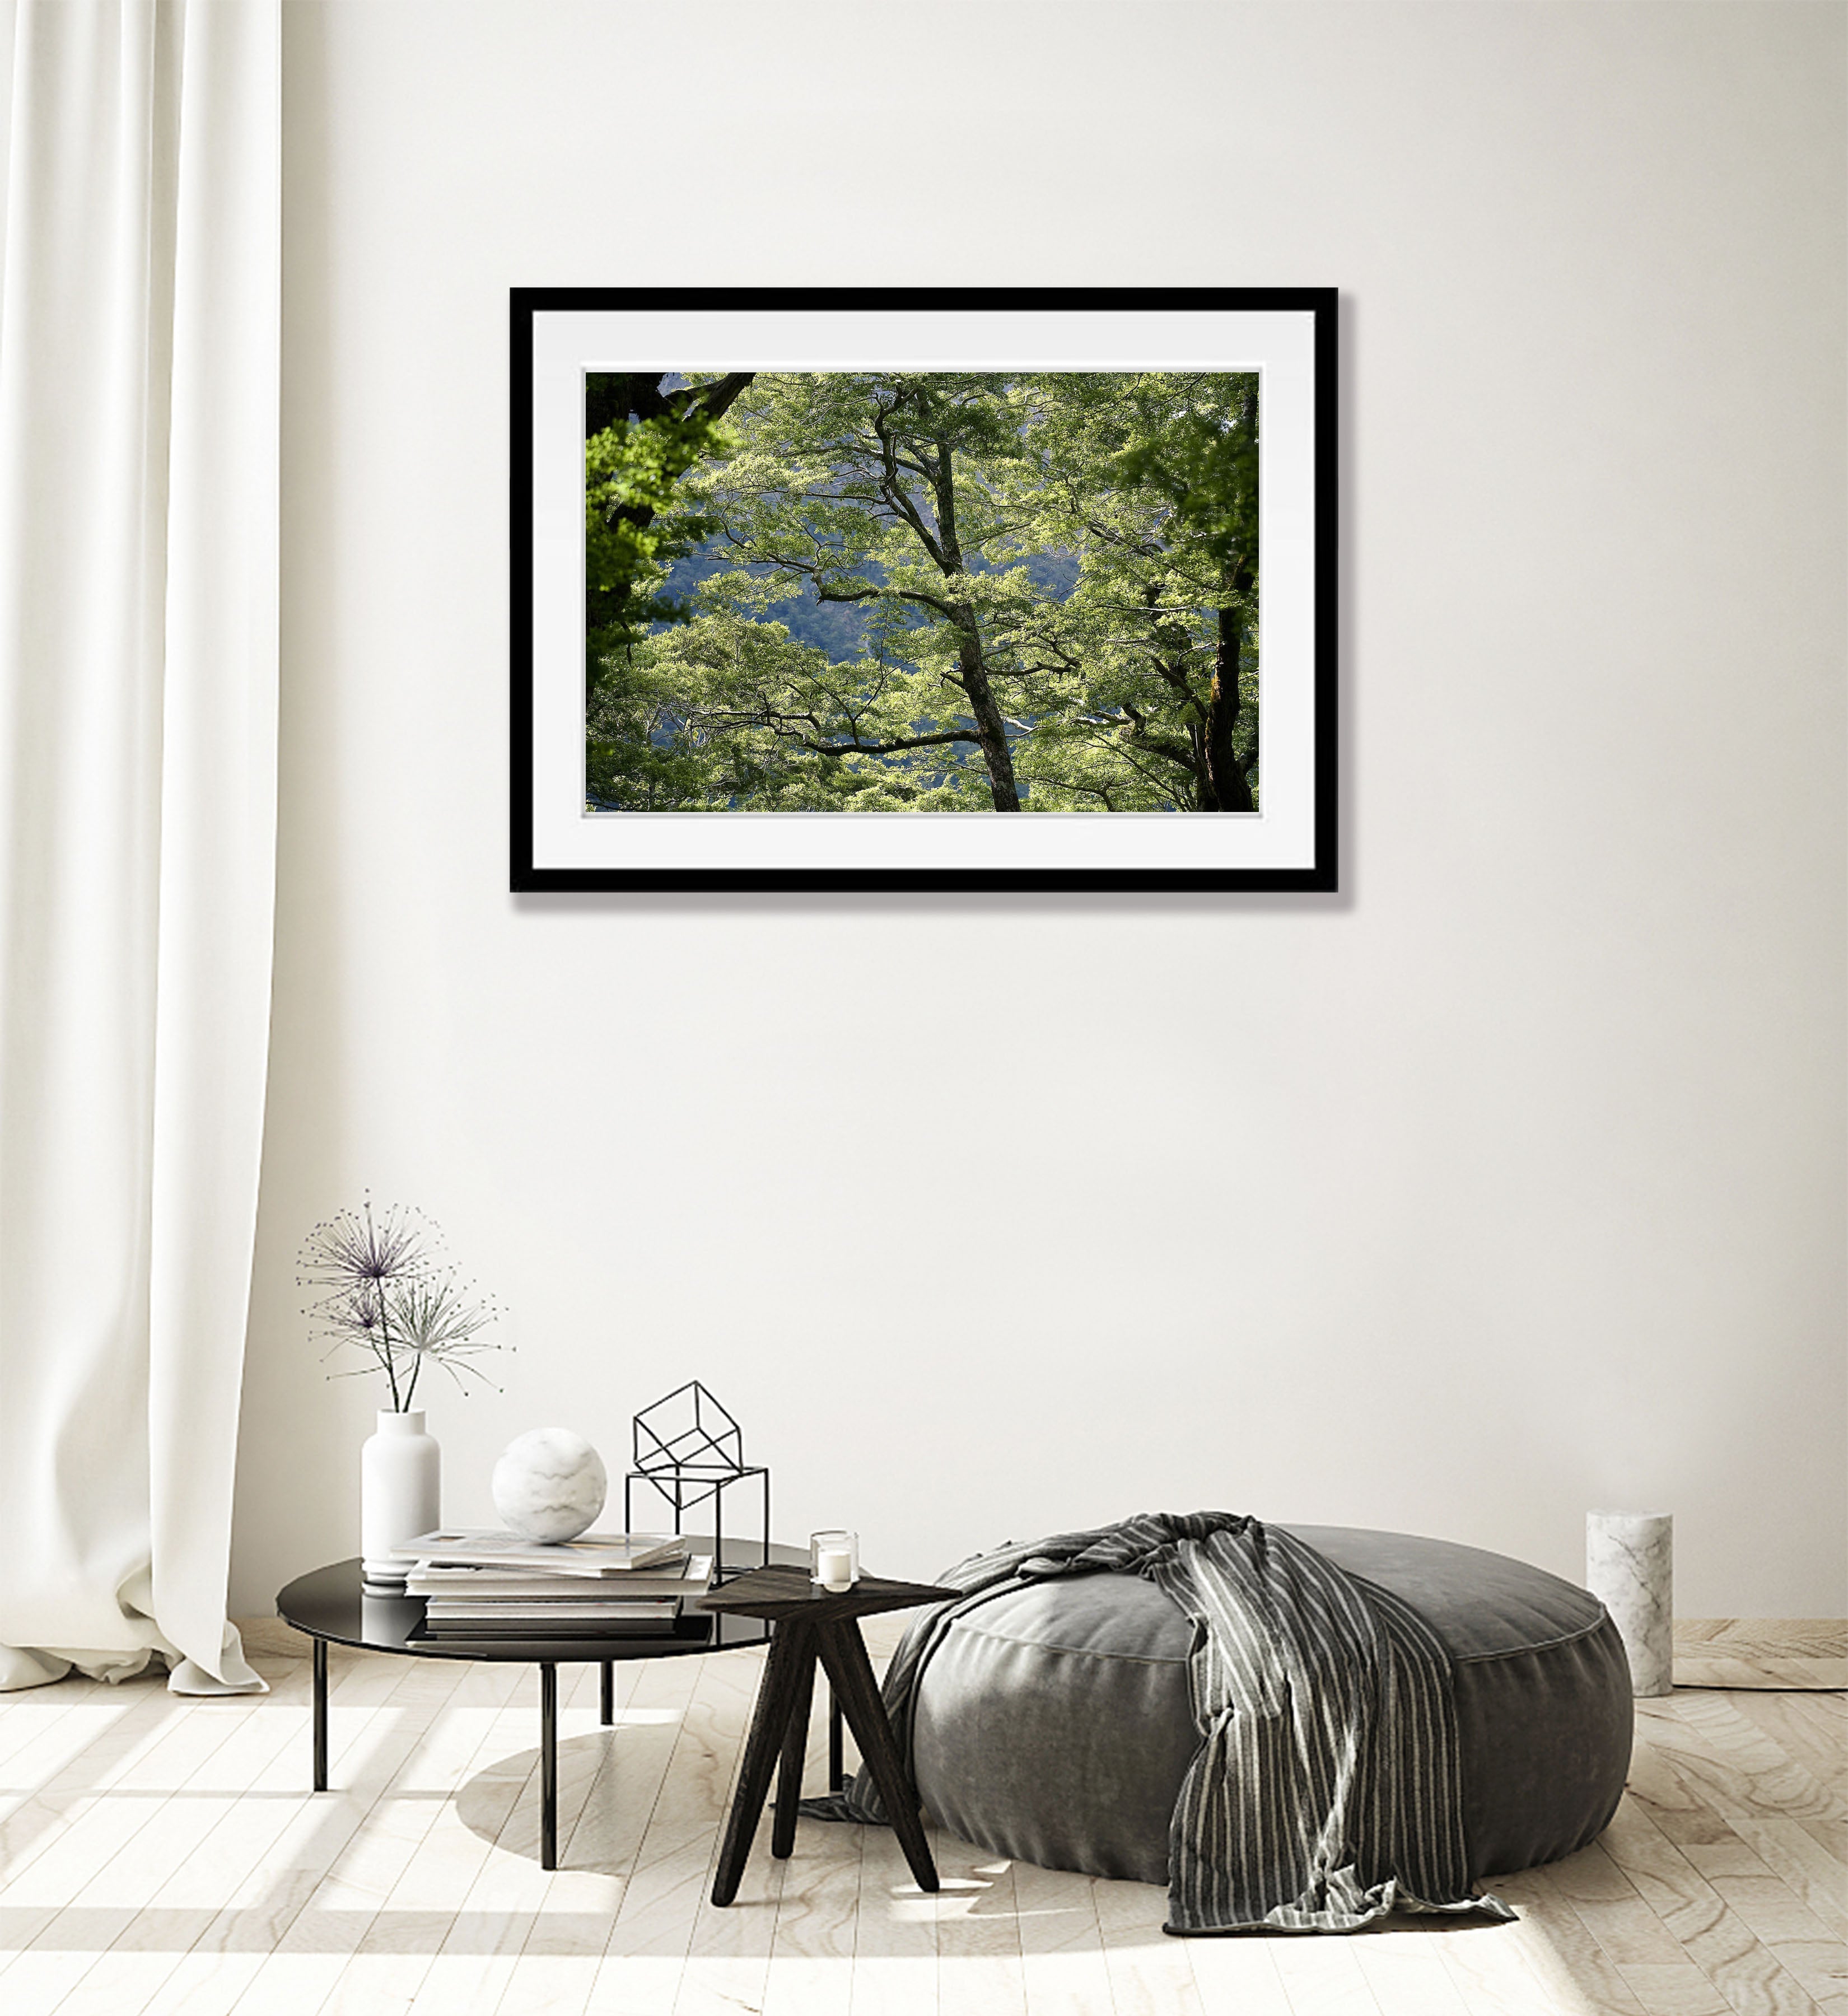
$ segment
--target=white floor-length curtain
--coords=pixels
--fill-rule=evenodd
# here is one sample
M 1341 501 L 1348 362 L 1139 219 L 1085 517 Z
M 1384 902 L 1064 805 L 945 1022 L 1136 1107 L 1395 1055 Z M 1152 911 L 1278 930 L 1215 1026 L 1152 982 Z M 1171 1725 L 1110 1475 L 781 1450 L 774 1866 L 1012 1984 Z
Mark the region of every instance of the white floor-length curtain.
M 163 1656 L 180 1691 L 260 1687 L 225 1618 L 234 1452 L 255 1219 L 270 985 L 275 827 L 279 376 L 279 0 L 16 0 L 0 301 L 0 1688 L 59 1678 L 67 1665 L 118 1676 Z

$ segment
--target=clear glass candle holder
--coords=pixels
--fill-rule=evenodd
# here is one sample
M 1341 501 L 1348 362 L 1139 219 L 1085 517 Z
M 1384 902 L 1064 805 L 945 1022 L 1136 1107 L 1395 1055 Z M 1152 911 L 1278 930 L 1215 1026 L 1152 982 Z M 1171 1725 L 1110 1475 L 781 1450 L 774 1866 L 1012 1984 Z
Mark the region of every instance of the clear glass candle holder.
M 851 1589 L 859 1578 L 858 1535 L 845 1529 L 828 1529 L 812 1533 L 809 1548 L 811 1583 L 838 1594 Z

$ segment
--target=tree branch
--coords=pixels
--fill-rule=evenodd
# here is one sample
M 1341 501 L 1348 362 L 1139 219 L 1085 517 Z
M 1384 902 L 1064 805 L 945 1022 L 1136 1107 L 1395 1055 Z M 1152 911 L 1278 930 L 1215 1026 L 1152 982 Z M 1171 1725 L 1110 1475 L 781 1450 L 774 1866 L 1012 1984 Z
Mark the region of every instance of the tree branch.
M 800 736 L 791 736 L 802 747 L 819 754 L 840 754 L 855 753 L 875 754 L 897 753 L 912 749 L 958 743 L 979 743 L 980 736 L 973 729 L 950 731 L 897 740 L 881 743 L 868 743 L 857 740 L 849 743 L 822 743 Z M 766 724 L 780 733 L 773 722 Z
M 824 601 L 852 602 L 888 596 L 917 603 L 934 610 L 949 621 L 955 621 L 954 613 L 947 603 L 922 592 L 880 586 L 852 591 L 831 589 L 820 585 L 818 580 L 816 589 L 817 599 Z
M 686 387 L 665 396 L 665 405 L 682 418 L 696 404 L 703 408 L 706 417 L 716 421 L 755 379 L 755 372 L 731 372 L 718 380 L 702 387 Z
M 1111 733 L 1113 746 L 1120 750 L 1132 743 L 1135 749 L 1161 756 L 1198 776 L 1198 766 L 1192 752 L 1182 745 L 1148 733 L 1143 716 L 1126 703 L 1122 710 L 1127 722 L 1110 713 L 1080 717 L 1083 726 Z
M 902 516 L 939 570 L 949 573 L 943 549 L 910 499 L 898 477 L 899 455 L 888 424 L 903 396 L 901 393 L 891 407 L 877 408 L 874 426 L 883 452 L 883 473 L 879 487 L 889 506 Z

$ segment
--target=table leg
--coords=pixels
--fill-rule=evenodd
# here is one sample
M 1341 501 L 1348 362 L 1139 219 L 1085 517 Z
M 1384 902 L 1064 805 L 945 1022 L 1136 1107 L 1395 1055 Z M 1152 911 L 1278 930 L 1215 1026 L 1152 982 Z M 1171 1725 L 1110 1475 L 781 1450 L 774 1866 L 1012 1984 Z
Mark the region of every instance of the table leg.
M 791 1697 L 784 1730 L 772 1838 L 772 1854 L 777 1859 L 787 1859 L 792 1852 L 801 1796 L 816 1661 L 812 1655 L 802 1661 Z
M 830 1682 L 829 1736 L 829 1783 L 830 1792 L 843 1791 L 848 1781 L 844 1766 L 843 1719 L 839 1695 Z
M 312 1642 L 312 1705 L 313 1790 L 318 1793 L 328 1790 L 328 1654 L 326 1640 L 316 1636 Z
M 540 1831 L 542 1868 L 551 1871 L 557 1867 L 557 1687 L 556 1664 L 546 1661 L 540 1665 L 541 1691 Z
M 808 1625 L 791 1621 L 778 1623 L 772 1636 L 763 1679 L 757 1697 L 737 1786 L 710 1894 L 715 1906 L 728 1906 L 736 1896 L 752 1839 L 777 1764 L 795 1693 L 806 1677 L 811 1684 L 815 1651 L 813 1631 Z
M 606 1660 L 601 1665 L 600 1695 L 600 1725 L 607 1728 L 614 1726 L 614 1663 Z
M 914 1877 L 925 1892 L 936 1892 L 940 1885 L 922 1828 L 917 1795 L 898 1749 L 856 1622 L 849 1619 L 816 1626 L 818 1654 L 838 1697 Z

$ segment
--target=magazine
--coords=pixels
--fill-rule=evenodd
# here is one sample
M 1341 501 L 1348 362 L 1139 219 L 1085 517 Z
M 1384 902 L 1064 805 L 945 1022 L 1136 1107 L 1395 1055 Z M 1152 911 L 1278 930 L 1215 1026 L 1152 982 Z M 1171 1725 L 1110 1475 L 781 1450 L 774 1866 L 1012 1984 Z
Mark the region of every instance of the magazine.
M 577 1621 L 657 1623 L 672 1621 L 679 1613 L 679 1603 L 672 1599 L 657 1601 L 549 1602 L 525 1606 L 513 1602 L 432 1599 L 427 1607 L 426 1623 L 431 1627 L 451 1620 L 466 1619 L 522 1627 L 528 1636 L 539 1636 L 553 1625 Z
M 540 1617 L 529 1611 L 489 1616 L 474 1614 L 427 1616 L 410 1636 L 419 1640 L 477 1641 L 507 1643 L 574 1640 L 591 1641 L 618 1637 L 678 1637 L 686 1629 L 676 1602 L 610 1606 L 614 1614 L 589 1616 Z
M 656 1534 L 585 1534 L 568 1542 L 538 1542 L 502 1529 L 438 1529 L 403 1542 L 398 1551 L 430 1564 L 491 1564 L 547 1572 L 596 1575 L 620 1575 L 654 1568 L 686 1554 L 690 1543 L 683 1536 Z
M 704 1593 L 711 1582 L 712 1557 L 701 1555 L 657 1568 L 600 1577 L 575 1571 L 556 1575 L 531 1570 L 511 1570 L 492 1564 L 417 1563 L 407 1575 L 406 1593 L 433 1599 L 459 1597 L 474 1600 L 495 1599 L 532 1602 L 570 1600 L 622 1601 L 693 1596 Z

